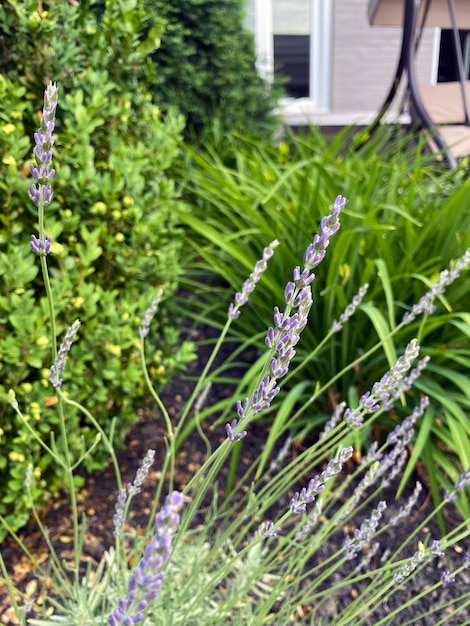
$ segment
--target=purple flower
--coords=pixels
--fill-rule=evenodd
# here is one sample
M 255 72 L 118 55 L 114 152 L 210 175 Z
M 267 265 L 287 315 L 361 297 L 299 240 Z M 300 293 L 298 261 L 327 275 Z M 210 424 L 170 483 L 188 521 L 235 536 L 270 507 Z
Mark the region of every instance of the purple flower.
M 404 386 L 405 374 L 410 370 L 412 360 L 418 356 L 419 352 L 419 346 L 417 340 L 413 339 L 407 346 L 403 355 L 399 357 L 396 363 L 381 379 L 373 385 L 372 390 L 363 394 L 359 401 L 359 406 L 353 410 L 349 408 L 344 412 L 344 418 L 351 428 L 357 428 L 362 425 L 365 414 L 372 413 L 380 409 L 387 410 L 391 408 L 391 400 L 402 393 Z M 417 376 L 424 367 L 414 369 L 415 374 L 409 376 L 413 382 Z
M 164 506 L 156 516 L 153 540 L 145 546 L 143 556 L 129 579 L 128 585 L 127 596 L 119 599 L 118 606 L 109 617 L 108 626 L 127 626 L 142 621 L 145 616 L 145 610 L 150 602 L 156 598 L 158 594 L 165 575 L 163 568 L 171 556 L 173 539 L 180 521 L 179 511 L 183 506 L 185 498 L 182 493 L 175 491 L 166 497 Z
M 346 308 L 339 318 L 339 322 L 334 320 L 332 324 L 331 331 L 338 332 L 342 329 L 344 324 L 352 317 L 361 303 L 362 303 L 363 299 L 367 292 L 369 286 L 367 282 L 360 288 L 358 292 L 353 298 L 350 304 Z
M 114 536 L 119 536 L 124 522 L 124 516 L 126 505 L 134 495 L 138 494 L 154 460 L 155 454 L 155 450 L 149 449 L 140 467 L 137 472 L 133 483 L 123 487 L 121 490 L 116 502 L 115 513 L 113 516 L 114 530 Z
M 339 216 L 346 203 L 346 199 L 338 195 L 335 201 L 332 212 L 329 216 L 323 218 L 320 224 L 319 232 L 315 236 L 312 243 L 308 247 L 305 253 L 304 260 L 305 271 L 309 272 L 321 262 L 326 254 L 326 250 L 332 237 L 340 229 Z
M 456 500 L 457 494 L 464 490 L 470 483 L 470 469 L 468 469 L 461 473 L 456 483 L 455 483 L 451 492 L 447 491 L 445 492 L 444 499 L 445 502 L 453 502 Z
M 275 528 L 273 522 L 267 520 L 264 524 L 263 531 L 262 531 L 264 536 L 268 538 L 275 537 L 275 535 L 276 537 L 281 530 L 280 526 Z
M 408 561 L 406 564 L 399 568 L 397 572 L 395 572 L 394 577 L 395 582 L 400 583 L 404 581 L 418 566 L 422 562 L 424 558 L 426 553 L 423 549 L 419 549 Z
M 342 402 L 337 405 L 333 414 L 330 419 L 325 425 L 323 431 L 320 433 L 318 438 L 321 439 L 323 438 L 335 428 L 342 418 L 346 407 L 346 402 Z
M 312 512 L 307 515 L 306 522 L 297 531 L 295 535 L 295 541 L 304 541 L 315 527 L 320 516 L 323 510 L 323 505 L 321 499 L 317 498 Z
M 345 462 L 352 456 L 353 448 L 350 446 L 342 449 L 338 459 L 331 459 L 326 470 L 319 475 L 310 480 L 308 487 L 304 487 L 300 492 L 296 492 L 290 501 L 289 505 L 292 513 L 306 512 L 306 505 L 315 501 L 316 495 L 324 490 L 324 484 L 334 476 L 340 472 Z
M 460 276 L 460 272 L 470 267 L 470 248 L 468 248 L 462 257 L 458 259 L 453 268 L 444 270 L 440 274 L 438 279 L 434 283 L 431 288 L 420 300 L 417 304 L 413 305 L 412 310 L 404 314 L 403 323 L 410 323 L 416 319 L 416 317 L 422 313 L 429 315 L 435 311 L 435 306 L 434 302 L 435 298 L 443 294 L 446 288 L 450 285 Z
M 45 235 L 42 240 L 37 238 L 34 234 L 31 237 L 31 241 L 30 243 L 31 249 L 36 255 L 41 256 L 47 256 L 50 252 L 51 248 L 52 238 Z
M 441 579 L 444 584 L 451 584 L 455 582 L 455 576 L 452 575 L 449 570 L 444 570 L 441 575 Z
M 29 188 L 29 195 L 33 202 L 38 206 L 44 207 L 48 205 L 52 198 L 52 190 L 49 184 L 55 173 L 51 166 L 52 158 L 52 150 L 55 140 L 53 133 L 55 126 L 55 117 L 58 99 L 57 86 L 50 82 L 45 91 L 43 113 L 39 129 L 34 135 L 35 145 L 33 152 L 35 159 L 36 165 L 30 165 L 30 172 L 37 184 L 31 184 Z
M 394 444 L 390 451 L 386 453 L 376 451 L 375 447 L 371 449 L 371 454 L 363 458 L 363 463 L 372 462 L 372 464 L 358 485 L 349 499 L 339 519 L 344 520 L 350 515 L 368 488 L 375 483 L 380 480 L 381 487 L 385 488 L 401 470 L 408 457 L 407 446 L 413 436 L 415 423 L 422 415 L 429 404 L 429 398 L 425 396 L 421 400 L 419 406 L 414 409 L 412 414 L 395 427 L 394 431 L 390 433 L 387 439 L 387 444 Z
M 358 530 L 357 528 L 354 533 L 354 539 L 350 537 L 346 538 L 343 545 L 347 559 L 352 559 L 356 557 L 359 551 L 369 544 L 371 539 L 375 533 L 383 512 L 387 506 L 385 501 L 380 501 L 376 509 L 373 510 L 370 518 L 365 519 Z
M 269 408 L 274 398 L 280 390 L 277 381 L 288 373 L 291 362 L 296 353 L 294 348 L 300 339 L 300 334 L 307 324 L 309 312 L 313 302 L 310 284 L 314 279 L 313 269 L 325 255 L 325 251 L 331 238 L 339 228 L 339 215 L 346 201 L 343 197 L 337 196 L 331 215 L 323 218 L 320 225 L 319 232 L 307 249 L 304 258 L 305 267 L 302 272 L 298 266 L 293 270 L 293 280 L 287 282 L 284 294 L 286 306 L 282 312 L 275 306 L 273 317 L 274 327 L 268 329 L 265 343 L 270 350 L 269 371 L 260 384 L 253 392 L 251 397 L 237 403 L 237 413 L 240 419 L 248 419 L 254 417 L 258 412 Z M 229 316 L 235 318 L 239 313 L 238 308 L 247 298 L 259 278 L 259 272 L 256 268 L 246 283 L 241 293 L 236 295 L 234 304 L 230 305 Z M 229 439 L 233 441 L 237 440 L 232 422 L 225 425 Z M 272 255 L 272 250 L 268 246 L 260 264 L 260 272 L 265 266 L 265 257 Z
M 433 555 L 438 556 L 444 556 L 444 552 L 440 549 L 439 541 L 437 540 L 432 540 L 430 546 Z
M 389 521 L 391 526 L 395 526 L 400 520 L 409 515 L 412 509 L 415 505 L 420 494 L 422 490 L 422 485 L 418 481 L 414 490 L 405 505 L 401 507 L 396 515 L 391 517 Z
M 76 320 L 67 330 L 63 341 L 60 346 L 59 350 L 50 371 L 50 377 L 49 379 L 53 387 L 57 388 L 61 386 L 63 381 L 61 377 L 64 371 L 68 354 L 71 348 L 72 344 L 80 326 L 80 321 Z
M 230 441 L 238 441 L 245 437 L 248 433 L 246 431 L 242 431 L 239 433 L 234 433 L 234 432 L 238 425 L 238 420 L 234 419 L 233 419 L 231 423 L 227 423 L 226 425 L 226 429 L 227 435 Z
M 280 244 L 276 239 L 264 249 L 262 259 L 257 261 L 253 271 L 243 285 L 241 292 L 236 293 L 234 303 L 231 303 L 229 307 L 228 314 L 231 319 L 236 319 L 240 314 L 239 310 L 248 300 L 249 294 L 254 290 L 262 275 L 267 268 L 267 261 L 274 255 L 274 249 Z

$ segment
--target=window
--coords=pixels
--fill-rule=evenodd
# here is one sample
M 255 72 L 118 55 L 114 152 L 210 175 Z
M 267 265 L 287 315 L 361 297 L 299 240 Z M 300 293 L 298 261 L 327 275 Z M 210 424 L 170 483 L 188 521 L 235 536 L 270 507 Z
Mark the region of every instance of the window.
M 328 110 L 330 106 L 331 85 L 333 0 L 248 0 L 247 24 L 255 33 L 258 56 L 258 67 L 263 76 L 270 78 L 275 71 L 286 78 L 285 88 L 289 99 L 302 99 L 309 100 L 315 110 Z
M 441 32 L 440 50 L 439 53 L 438 82 L 446 82 L 459 80 L 458 65 L 453 36 L 453 32 L 444 28 Z M 470 79 L 470 31 L 466 30 L 459 30 L 460 43 L 464 64 L 464 73 L 466 81 Z

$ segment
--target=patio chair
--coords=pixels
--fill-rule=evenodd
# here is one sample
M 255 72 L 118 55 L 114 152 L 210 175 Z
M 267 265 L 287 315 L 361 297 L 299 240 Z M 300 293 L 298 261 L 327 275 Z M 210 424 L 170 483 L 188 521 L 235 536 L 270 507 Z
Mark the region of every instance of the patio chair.
M 468 104 L 470 100 L 470 81 L 465 80 L 465 73 L 462 48 L 458 29 L 470 29 L 470 0 L 390 0 L 370 0 L 368 13 L 370 25 L 403 25 L 401 52 L 391 89 L 370 129 L 371 135 L 377 129 L 384 115 L 396 97 L 404 76 L 406 75 L 406 97 L 409 102 L 412 122 L 427 133 L 430 147 L 444 156 L 451 168 L 456 167 L 458 159 L 470 154 L 470 125 Z M 458 81 L 428 85 L 418 85 L 415 67 L 415 58 L 423 27 L 437 27 L 451 29 L 454 48 L 457 61 Z

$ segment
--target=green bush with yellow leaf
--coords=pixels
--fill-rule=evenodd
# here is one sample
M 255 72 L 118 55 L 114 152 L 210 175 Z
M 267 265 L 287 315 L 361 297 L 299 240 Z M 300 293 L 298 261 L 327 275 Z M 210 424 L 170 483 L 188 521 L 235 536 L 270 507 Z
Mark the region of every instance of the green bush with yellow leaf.
M 81 320 L 80 338 L 72 348 L 73 374 L 65 383 L 69 394 L 84 404 L 96 406 L 101 425 L 119 446 L 144 401 L 144 388 L 139 366 L 138 324 L 159 287 L 165 286 L 164 300 L 175 291 L 180 270 L 181 238 L 174 208 L 180 201 L 167 171 L 174 161 L 184 121 L 178 114 L 163 117 L 153 98 L 154 68 L 149 55 L 158 48 L 161 27 L 156 18 L 148 17 L 133 0 L 105 2 L 98 10 L 90 10 L 90 3 L 55 2 L 47 6 L 28 0 L 4 2 L 0 8 L 2 55 L 0 59 L 0 480 L 0 514 L 16 529 L 29 517 L 29 503 L 23 487 L 29 463 L 36 468 L 35 497 L 43 500 L 61 485 L 61 473 L 9 405 L 13 397 L 50 445 L 62 446 L 54 405 L 57 401 L 49 377 L 52 356 L 45 294 L 39 278 L 39 261 L 30 250 L 30 236 L 37 233 L 37 215 L 28 197 L 33 132 L 38 129 L 45 79 L 57 81 L 62 101 L 57 120 L 54 197 L 47 209 L 48 235 L 52 237 L 52 253 L 48 259 L 60 335 L 77 319 Z M 160 384 L 192 357 L 191 344 L 179 345 L 179 328 L 163 302 L 152 329 L 151 375 Z M 68 407 L 69 443 L 75 459 L 96 440 L 96 432 L 88 421 Z M 97 439 L 94 451 L 85 461 L 89 469 L 104 466 L 108 455 Z

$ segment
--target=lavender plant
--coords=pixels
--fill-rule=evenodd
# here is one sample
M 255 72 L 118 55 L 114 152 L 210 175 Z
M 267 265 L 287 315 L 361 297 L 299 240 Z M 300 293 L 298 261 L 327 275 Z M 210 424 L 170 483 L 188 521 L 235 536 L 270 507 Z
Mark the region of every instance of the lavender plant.
M 328 624 L 336 626 L 398 624 L 470 624 L 470 532 L 468 520 L 455 518 L 453 525 L 441 534 L 432 519 L 470 486 L 470 470 L 465 467 L 429 515 L 418 514 L 425 498 L 420 482 L 403 502 L 395 501 L 394 478 L 401 473 L 416 426 L 430 408 L 425 394 L 415 407 L 407 391 L 418 379 L 428 359 L 418 360 L 420 347 L 416 338 L 409 343 L 403 354 L 351 408 L 339 402 L 321 436 L 300 448 L 301 440 L 283 439 L 286 424 L 301 410 L 314 411 L 312 401 L 292 413 L 274 432 L 279 453 L 267 462 L 260 450 L 245 475 L 240 476 L 228 498 L 219 498 L 218 481 L 233 450 L 244 447 L 262 413 L 270 409 L 295 363 L 295 347 L 311 317 L 313 269 L 321 262 L 339 227 L 346 200 L 339 195 L 304 254 L 304 268 L 296 267 L 284 290 L 284 303 L 274 307 L 273 325 L 266 333 L 266 352 L 257 372 L 251 375 L 251 393 L 243 400 L 232 397 L 233 416 L 225 426 L 226 438 L 212 451 L 186 486 L 175 485 L 176 443 L 195 406 L 199 412 L 214 359 L 231 325 L 235 324 L 250 293 L 262 279 L 277 242 L 270 245 L 230 307 L 219 340 L 181 414 L 173 421 L 151 383 L 145 360 L 145 341 L 162 293 L 157 292 L 138 331 L 145 379 L 162 412 L 167 426 L 166 454 L 147 527 L 141 535 L 127 518 L 131 499 L 137 497 L 156 455 L 151 447 L 131 484 L 123 487 L 118 463 L 111 444 L 88 408 L 80 407 L 109 447 L 116 475 L 117 495 L 114 523 L 114 546 L 108 546 L 100 563 L 83 574 L 78 569 L 87 521 L 78 519 L 73 477 L 82 459 L 73 459 L 66 449 L 47 442 L 24 415 L 12 389 L 9 404 L 66 472 L 71 490 L 76 565 L 70 578 L 68 567 L 58 557 L 31 495 L 38 469 L 31 465 L 24 487 L 31 498 L 34 515 L 50 551 L 50 567 L 34 562 L 38 578 L 53 592 L 30 602 L 12 583 L 0 552 L 0 570 L 11 597 L 12 610 L 17 624 L 35 626 L 165 624 L 192 626 L 248 625 Z M 46 119 L 36 140 L 38 146 L 31 197 L 42 212 L 52 192 L 50 150 L 57 90 L 50 84 L 45 94 Z M 60 347 L 53 352 L 51 379 L 59 396 L 59 413 L 70 402 L 62 376 L 65 369 L 73 369 L 73 343 L 80 323 L 71 325 Z M 400 411 L 406 415 L 384 442 L 373 441 L 366 455 L 357 444 L 356 433 L 367 429 L 382 412 Z M 39 234 L 31 240 L 32 251 L 39 256 L 48 293 L 47 257 L 50 243 L 41 217 Z M 365 296 L 365 287 L 332 325 L 326 340 L 341 332 Z M 445 284 L 441 277 L 411 314 L 431 313 L 432 301 Z M 67 425 L 61 412 L 62 436 L 67 439 Z M 13 533 L 25 553 L 34 559 L 20 538 Z M 465 260 L 456 262 L 460 272 L 468 266 Z M 387 545 L 393 533 L 399 534 L 399 541 Z M 50 298 L 52 328 L 54 317 L 52 294 Z M 329 380 L 315 394 L 328 390 Z M 82 454 L 94 454 L 91 447 Z

